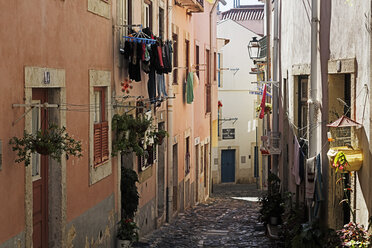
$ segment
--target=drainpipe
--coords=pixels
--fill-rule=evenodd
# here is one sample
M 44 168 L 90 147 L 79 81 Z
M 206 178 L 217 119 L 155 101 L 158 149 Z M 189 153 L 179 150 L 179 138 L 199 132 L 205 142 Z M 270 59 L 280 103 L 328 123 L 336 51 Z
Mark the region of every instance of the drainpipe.
M 166 209 L 167 207 L 166 216 L 166 221 L 169 222 L 171 221 L 173 213 L 173 171 L 173 106 L 174 102 L 173 98 L 169 98 L 167 102 L 167 128 L 169 136 L 167 146 L 167 183 L 166 192 L 167 202 Z M 166 21 L 167 22 L 166 29 L 166 37 L 168 37 L 168 40 L 172 40 L 172 31 L 171 33 L 172 27 L 172 0 L 168 0 L 166 3 L 166 12 L 167 16 Z M 173 72 L 168 75 L 168 95 L 173 97 L 173 89 L 171 81 L 173 77 Z
M 318 16 L 318 0 L 312 0 L 312 4 L 311 35 L 311 65 L 310 88 L 310 98 L 308 102 L 309 104 L 309 157 L 317 156 L 317 128 L 315 128 L 317 123 L 317 105 L 316 107 L 317 101 L 317 46 L 318 32 L 317 28 Z M 309 212 L 309 219 L 312 220 L 312 216 Z
M 210 156 L 208 168 L 209 166 L 209 195 L 211 194 L 212 182 L 212 173 L 211 169 L 212 159 L 212 152 L 213 146 L 212 148 L 213 135 L 213 131 L 212 133 L 213 127 L 213 117 L 212 119 L 213 113 L 213 107 L 212 102 L 213 104 L 212 97 L 213 99 L 212 90 L 212 86 L 213 84 L 211 83 L 213 79 L 212 65 L 212 61 L 213 55 L 212 48 L 212 25 L 213 13 L 217 6 L 220 0 L 215 0 L 215 1 L 209 13 L 209 22 L 210 26 L 209 31 L 210 39 L 210 43 L 209 64 L 209 70 L 210 86 L 209 84 L 210 90 L 210 141 L 209 158 Z
M 317 99 L 317 49 L 318 29 L 317 31 L 318 13 L 318 0 L 312 0 L 312 9 L 311 32 L 311 68 L 310 89 L 309 112 L 309 127 L 316 127 L 317 121 L 317 111 L 316 107 Z M 309 158 L 317 155 L 317 128 L 309 128 Z
M 272 137 L 277 137 L 274 135 L 278 135 L 279 131 L 279 83 L 275 83 L 279 80 L 277 80 L 278 76 L 278 43 L 279 39 L 278 32 L 278 0 L 275 0 L 274 7 L 274 35 L 273 40 L 274 44 L 273 51 L 273 82 L 271 85 L 271 89 L 273 93 L 273 132 L 274 136 Z M 272 169 L 272 173 L 276 174 L 277 176 L 278 172 L 279 158 L 278 154 L 273 156 Z

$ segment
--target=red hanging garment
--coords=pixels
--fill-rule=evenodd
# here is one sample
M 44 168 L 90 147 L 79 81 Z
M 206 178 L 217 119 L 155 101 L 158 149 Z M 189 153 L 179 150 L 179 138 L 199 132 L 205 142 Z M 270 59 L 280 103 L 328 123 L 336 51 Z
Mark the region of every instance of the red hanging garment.
M 266 95 L 266 85 L 265 83 L 264 87 L 262 99 L 260 107 L 261 107 L 261 111 L 259 117 L 261 119 L 263 119 L 265 112 Z

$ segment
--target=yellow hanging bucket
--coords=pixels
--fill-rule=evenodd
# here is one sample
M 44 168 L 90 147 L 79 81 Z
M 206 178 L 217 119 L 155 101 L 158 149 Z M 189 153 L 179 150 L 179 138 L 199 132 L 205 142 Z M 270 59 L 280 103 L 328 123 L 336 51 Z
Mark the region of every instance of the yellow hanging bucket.
M 346 158 L 347 162 L 347 163 L 340 172 L 345 172 L 356 171 L 360 170 L 361 167 L 363 163 L 363 153 L 361 149 L 356 149 L 354 150 L 346 146 L 341 146 L 343 147 L 336 147 L 330 148 L 328 152 L 327 151 L 327 155 L 331 164 L 332 168 L 336 168 L 333 166 L 335 157 L 339 152 L 343 152 Z

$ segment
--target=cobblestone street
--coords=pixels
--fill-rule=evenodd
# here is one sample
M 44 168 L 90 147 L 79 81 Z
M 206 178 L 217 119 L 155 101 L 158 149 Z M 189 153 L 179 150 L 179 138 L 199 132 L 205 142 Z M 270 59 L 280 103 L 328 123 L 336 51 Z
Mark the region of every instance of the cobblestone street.
M 265 230 L 263 224 L 258 222 L 258 215 L 259 205 L 257 201 L 257 197 L 260 193 L 255 189 L 257 185 L 231 185 L 214 186 L 214 195 L 205 203 L 199 204 L 193 208 L 187 210 L 183 213 L 179 214 L 176 220 L 170 224 L 166 224 L 159 229 L 147 236 L 142 238 L 136 247 L 157 247 L 161 248 L 196 247 L 264 247 L 276 247 L 275 242 L 271 241 L 265 234 Z M 233 197 L 244 198 L 245 200 L 231 198 Z

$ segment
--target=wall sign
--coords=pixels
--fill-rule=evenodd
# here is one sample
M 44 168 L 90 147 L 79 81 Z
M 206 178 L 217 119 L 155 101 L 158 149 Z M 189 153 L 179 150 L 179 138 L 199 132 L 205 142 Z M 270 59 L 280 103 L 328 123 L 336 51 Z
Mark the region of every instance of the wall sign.
M 222 138 L 225 139 L 235 139 L 235 129 L 233 128 L 228 128 L 226 129 L 222 129 Z

